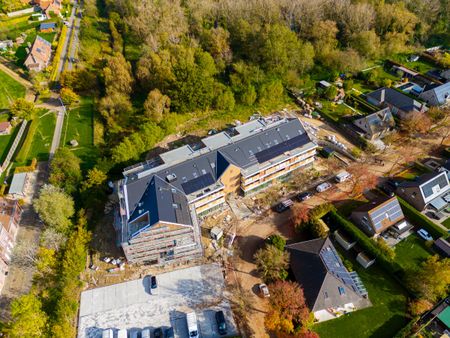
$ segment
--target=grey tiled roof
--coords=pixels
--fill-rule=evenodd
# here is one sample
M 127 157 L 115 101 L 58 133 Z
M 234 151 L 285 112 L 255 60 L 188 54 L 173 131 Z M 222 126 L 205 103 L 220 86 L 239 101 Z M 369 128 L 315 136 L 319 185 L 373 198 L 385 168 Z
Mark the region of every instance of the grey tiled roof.
M 345 304 L 352 303 L 356 306 L 367 300 L 357 291 L 356 285 L 345 268 L 329 238 L 319 238 L 309 241 L 301 242 L 286 246 L 286 250 L 290 253 L 290 261 L 291 269 L 297 281 L 303 289 L 307 304 L 311 311 L 315 311 L 342 306 Z
M 410 97 L 394 89 L 384 87 L 368 94 L 367 93 L 367 97 L 370 97 L 382 103 L 385 101 L 394 106 L 406 112 L 413 111 L 420 111 L 422 104 Z M 384 90 L 384 101 L 382 102 L 382 94 Z

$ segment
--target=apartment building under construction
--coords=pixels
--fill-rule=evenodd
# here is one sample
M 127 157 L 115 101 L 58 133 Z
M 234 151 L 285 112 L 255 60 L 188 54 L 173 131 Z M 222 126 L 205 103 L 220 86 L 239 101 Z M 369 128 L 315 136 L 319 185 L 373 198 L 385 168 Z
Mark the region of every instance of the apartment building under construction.
M 238 192 L 246 195 L 254 193 L 268 187 L 274 180 L 286 177 L 293 171 L 311 166 L 315 159 L 316 147 L 297 118 L 274 116 L 266 118 L 260 118 L 203 139 L 200 145 L 194 146 L 187 145 L 162 154 L 158 158 L 124 169 L 124 179 L 119 182 L 119 196 L 120 206 L 115 224 L 118 240 L 130 262 L 163 264 L 169 261 L 187 260 L 201 255 L 202 251 L 197 218 L 221 208 L 227 194 Z

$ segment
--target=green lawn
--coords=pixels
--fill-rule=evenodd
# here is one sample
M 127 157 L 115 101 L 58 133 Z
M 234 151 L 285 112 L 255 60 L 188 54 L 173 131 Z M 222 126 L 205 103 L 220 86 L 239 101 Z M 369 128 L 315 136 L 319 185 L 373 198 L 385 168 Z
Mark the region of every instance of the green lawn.
M 387 273 L 376 264 L 366 270 L 359 265 L 354 259 L 351 259 L 354 268 L 358 273 L 366 288 L 373 306 L 341 317 L 336 319 L 317 324 L 312 328 L 323 338 L 343 338 L 356 337 L 360 338 L 371 337 L 392 337 L 408 322 L 408 318 L 406 317 L 407 297 L 405 290 Z
M 325 100 L 320 100 L 323 106 L 324 107 L 320 110 L 324 112 L 324 113 L 328 113 L 328 115 L 336 121 L 337 121 L 341 118 L 348 115 L 352 115 L 356 114 L 355 112 L 345 105 L 343 104 L 337 104 L 330 101 L 323 99 Z
M 0 138 L 0 164 L 2 164 L 11 146 L 18 131 L 18 128 L 14 128 L 10 134 L 8 135 L 1 135 Z
M 25 87 L 21 84 L 17 82 L 7 74 L 1 71 L 0 72 L 0 110 L 9 108 L 10 102 L 17 98 L 25 96 Z
M 444 221 L 443 220 L 442 225 L 444 225 L 446 228 L 450 230 L 450 217 L 448 218 Z
M 46 111 L 42 111 L 39 118 L 39 125 L 36 132 L 29 152 L 27 158 L 27 162 L 28 162 L 35 158 L 39 161 L 44 161 L 48 159 L 50 147 L 51 145 L 55 127 L 56 121 L 55 113 Z
M 408 57 L 413 54 L 406 54 L 402 53 L 402 54 L 395 55 L 392 59 L 397 62 L 402 64 L 408 68 L 419 72 L 423 74 L 424 74 L 428 71 L 436 68 L 436 66 L 432 64 L 432 63 L 421 57 L 420 57 L 418 61 L 413 62 L 409 62 Z
M 406 270 L 416 267 L 423 261 L 427 258 L 432 254 L 426 246 L 424 240 L 414 233 L 413 233 L 395 246 L 395 250 L 396 256 L 395 260 Z
M 72 109 L 67 113 L 64 123 L 60 146 L 66 146 L 71 148 L 74 152 L 82 160 L 84 168 L 90 168 L 96 160 L 97 152 L 93 142 L 93 115 L 94 113 L 93 98 L 82 98 L 79 106 Z M 73 147 L 69 144 L 71 140 L 75 140 L 79 143 L 77 147 Z

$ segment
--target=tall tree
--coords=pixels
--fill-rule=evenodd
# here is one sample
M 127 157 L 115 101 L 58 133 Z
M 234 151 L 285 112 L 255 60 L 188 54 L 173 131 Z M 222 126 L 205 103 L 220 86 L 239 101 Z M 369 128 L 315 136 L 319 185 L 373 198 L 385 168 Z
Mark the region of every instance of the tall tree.
M 277 281 L 269 286 L 271 294 L 269 301 L 270 307 L 265 319 L 265 325 L 268 330 L 272 331 L 278 336 L 280 335 L 293 333 L 295 329 L 300 329 L 304 332 L 307 332 L 310 325 L 311 317 L 310 312 L 306 304 L 302 288 L 296 282 L 286 281 Z
M 32 202 L 35 210 L 43 221 L 47 225 L 62 233 L 67 233 L 71 225 L 70 219 L 74 214 L 74 203 L 72 198 L 59 188 L 52 185 L 44 185 L 40 191 L 39 197 Z
M 36 113 L 36 109 L 34 103 L 21 98 L 14 100 L 10 107 L 10 110 L 13 116 L 21 120 L 28 120 L 33 119 Z
M 80 159 L 68 148 L 64 147 L 59 149 L 55 154 L 53 159 L 50 165 L 50 172 L 49 183 L 56 186 L 63 188 L 66 192 L 70 194 L 76 191 L 77 187 L 81 180 Z
M 284 251 L 279 250 L 278 248 L 272 245 L 268 245 L 264 248 L 260 249 L 256 252 L 254 256 L 255 262 L 262 277 L 266 282 L 270 282 L 278 280 L 283 280 L 287 278 L 287 271 L 289 264 L 289 253 Z
M 18 298 L 11 303 L 11 321 L 7 332 L 9 337 L 16 338 L 28 337 L 33 338 L 43 337 L 44 335 L 47 323 L 47 317 L 45 313 L 42 309 L 42 304 L 39 298 L 34 293 L 29 293 Z
M 146 116 L 150 119 L 156 122 L 160 122 L 163 118 L 164 115 L 170 112 L 170 99 L 168 96 L 164 95 L 157 88 L 149 92 L 147 99 L 144 104 L 144 111 Z
M 450 259 L 448 258 L 440 259 L 438 255 L 435 255 L 430 257 L 424 262 L 420 264 L 420 268 L 415 269 L 409 273 L 408 281 L 411 288 L 413 290 L 423 298 L 433 302 L 447 295 L 450 287 Z

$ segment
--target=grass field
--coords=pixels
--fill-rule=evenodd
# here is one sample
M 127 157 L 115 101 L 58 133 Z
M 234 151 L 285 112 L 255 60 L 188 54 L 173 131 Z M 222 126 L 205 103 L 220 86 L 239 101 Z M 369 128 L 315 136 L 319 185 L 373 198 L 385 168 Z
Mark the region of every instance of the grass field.
M 312 328 L 323 338 L 341 338 L 356 337 L 360 338 L 371 337 L 392 337 L 409 321 L 406 316 L 407 298 L 405 291 L 394 279 L 377 265 L 372 266 L 366 270 L 359 265 L 354 259 L 350 259 L 354 268 L 358 273 L 366 288 L 373 306 L 369 308 L 363 309 L 336 319 L 317 324 Z
M 18 128 L 14 128 L 9 135 L 1 135 L 0 138 L 0 165 L 4 160 L 11 146 L 18 131 Z
M 43 161 L 48 160 L 50 148 L 56 123 L 56 119 L 55 114 L 51 112 L 43 111 L 40 116 L 39 121 L 39 125 L 35 135 L 29 152 L 27 158 L 27 162 L 28 162 L 35 158 L 39 161 Z
M 25 96 L 25 87 L 16 81 L 4 72 L 0 71 L 0 110 L 9 108 L 10 102 L 17 98 Z
M 442 225 L 444 225 L 446 228 L 450 230 L 450 217 L 448 218 L 444 221 L 443 220 Z
M 425 246 L 424 241 L 417 234 L 413 233 L 395 246 L 395 250 L 396 256 L 395 260 L 406 270 L 411 269 L 418 266 L 418 265 L 432 254 Z
M 60 146 L 69 146 L 82 161 L 84 168 L 90 168 L 96 160 L 97 153 L 93 141 L 93 121 L 94 107 L 92 98 L 82 98 L 78 107 L 76 107 L 68 112 L 65 119 L 62 134 Z M 75 140 L 78 142 L 78 146 L 73 148 L 69 145 L 71 140 Z

